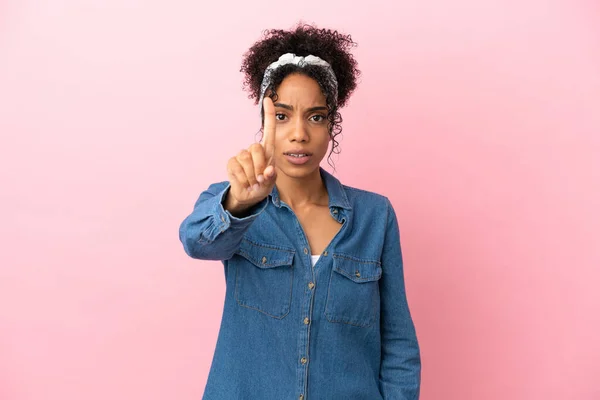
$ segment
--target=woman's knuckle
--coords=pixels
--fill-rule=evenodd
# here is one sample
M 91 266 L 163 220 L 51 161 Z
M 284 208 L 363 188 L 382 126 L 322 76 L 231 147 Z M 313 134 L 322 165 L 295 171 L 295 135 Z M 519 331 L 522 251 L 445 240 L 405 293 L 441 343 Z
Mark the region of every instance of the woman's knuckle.
M 262 150 L 262 146 L 258 143 L 254 143 L 249 147 L 249 151 L 253 153 L 256 153 L 261 151 Z

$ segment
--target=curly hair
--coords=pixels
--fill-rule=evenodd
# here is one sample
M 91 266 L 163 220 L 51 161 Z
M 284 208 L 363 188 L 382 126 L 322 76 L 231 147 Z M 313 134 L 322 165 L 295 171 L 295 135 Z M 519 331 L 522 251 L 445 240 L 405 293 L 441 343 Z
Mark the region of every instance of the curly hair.
M 264 30 L 262 39 L 253 44 L 244 55 L 240 72 L 245 74 L 243 88 L 249 91 L 248 97 L 258 104 L 263 76 L 267 67 L 285 53 L 293 53 L 299 56 L 314 55 L 328 62 L 331 66 L 338 82 L 337 104 L 333 102 L 334 94 L 329 92 L 326 72 L 318 66 L 309 65 L 302 67 L 292 64 L 283 65 L 272 74 L 272 83 L 268 90 L 269 97 L 276 101 L 277 95 L 275 88 L 279 86 L 285 77 L 294 72 L 302 73 L 316 80 L 325 95 L 328 108 L 327 118 L 329 122 L 328 127 L 333 144 L 328 159 L 329 164 L 335 168 L 330 159 L 332 153 L 339 154 L 339 144 L 336 138 L 342 131 L 342 117 L 338 110 L 344 106 L 355 89 L 360 72 L 357 67 L 357 63 L 349 49 L 357 45 L 349 36 L 330 29 L 320 29 L 313 25 L 299 23 L 296 27 L 288 31 L 278 29 Z M 264 115 L 261 111 L 261 124 L 264 123 Z

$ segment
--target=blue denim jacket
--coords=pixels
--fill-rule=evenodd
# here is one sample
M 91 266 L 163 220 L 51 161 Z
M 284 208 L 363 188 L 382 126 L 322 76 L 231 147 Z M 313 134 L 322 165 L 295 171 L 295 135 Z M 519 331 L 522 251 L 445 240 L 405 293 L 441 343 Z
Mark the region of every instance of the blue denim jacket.
M 420 352 L 406 297 L 398 225 L 394 210 L 387 197 L 343 185 L 327 171 L 320 169 L 328 193 L 331 216 L 344 224 L 313 267 L 308 241 L 298 220 L 289 206 L 280 200 L 276 186 L 268 197 L 255 206 L 248 217 L 236 218 L 223 208 L 222 204 L 229 189 L 229 182 L 213 183 L 199 197 L 192 212 L 181 224 L 179 234 L 186 253 L 193 258 L 223 261 L 226 283 L 225 303 L 217 344 L 203 398 L 209 400 L 258 399 L 263 400 L 363 400 L 391 399 L 414 400 L 419 398 L 421 369 Z

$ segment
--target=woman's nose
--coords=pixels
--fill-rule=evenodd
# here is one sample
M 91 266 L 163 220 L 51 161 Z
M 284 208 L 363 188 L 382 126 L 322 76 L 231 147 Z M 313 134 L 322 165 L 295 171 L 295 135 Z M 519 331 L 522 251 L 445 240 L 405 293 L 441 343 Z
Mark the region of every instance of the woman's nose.
M 299 118 L 298 118 L 292 128 L 290 135 L 290 141 L 297 141 L 302 142 L 307 141 L 309 137 L 308 132 L 307 126 L 305 121 Z

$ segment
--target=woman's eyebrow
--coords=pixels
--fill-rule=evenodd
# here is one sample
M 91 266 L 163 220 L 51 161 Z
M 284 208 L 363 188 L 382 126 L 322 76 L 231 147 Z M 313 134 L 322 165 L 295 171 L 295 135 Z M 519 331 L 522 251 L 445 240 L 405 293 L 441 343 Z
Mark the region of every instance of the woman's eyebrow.
M 279 107 L 293 111 L 294 107 L 293 106 L 278 102 L 274 104 L 275 107 Z M 321 110 L 325 110 L 329 109 L 325 106 L 315 106 L 317 107 L 312 107 L 306 110 L 306 112 L 311 112 Z
M 293 110 L 293 106 L 277 102 L 279 103 L 274 103 L 275 108 L 276 107 L 279 107 L 290 110 L 290 111 Z

